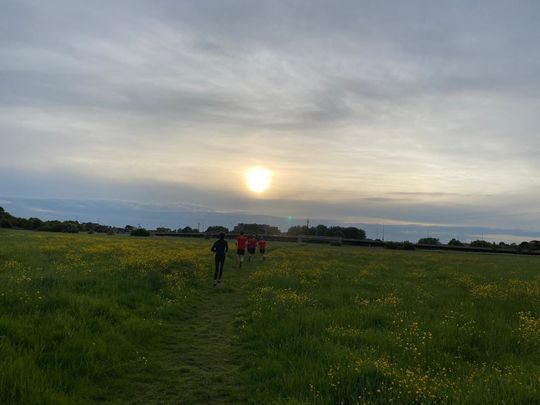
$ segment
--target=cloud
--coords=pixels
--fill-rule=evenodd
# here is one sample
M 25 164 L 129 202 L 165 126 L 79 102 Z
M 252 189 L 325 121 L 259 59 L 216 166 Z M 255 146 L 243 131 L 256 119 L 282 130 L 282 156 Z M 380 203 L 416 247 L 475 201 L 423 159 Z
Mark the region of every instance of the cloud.
M 88 198 L 106 195 L 102 186 L 81 190 L 76 184 L 126 184 L 130 200 L 148 197 L 142 190 L 154 190 L 153 198 L 165 202 L 176 198 L 226 207 L 247 206 L 253 202 L 244 192 L 241 174 L 246 166 L 266 165 L 275 171 L 273 190 L 255 205 L 262 212 L 306 211 L 322 217 L 368 217 L 428 223 L 518 223 L 530 227 L 530 204 L 540 196 L 539 129 L 537 114 L 540 104 L 538 3 L 526 1 L 514 6 L 502 1 L 454 2 L 443 6 L 424 1 L 407 2 L 301 1 L 286 2 L 204 1 L 194 2 L 154 1 L 39 2 L 29 1 L 4 1 L 0 22 L 0 129 L 2 148 L 2 170 L 20 176 L 2 180 L 20 195 L 54 192 L 67 198 L 84 195 Z M 24 187 L 35 174 L 56 185 L 51 189 Z M 66 183 L 54 180 L 57 172 L 69 173 L 73 180 Z M 169 193 L 170 187 L 184 192 Z

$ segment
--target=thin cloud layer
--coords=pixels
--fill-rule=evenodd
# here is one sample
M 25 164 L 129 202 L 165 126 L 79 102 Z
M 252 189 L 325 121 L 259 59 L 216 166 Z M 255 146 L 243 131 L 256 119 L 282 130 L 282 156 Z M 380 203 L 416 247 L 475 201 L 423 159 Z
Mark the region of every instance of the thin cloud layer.
M 153 195 L 157 203 L 180 201 L 208 205 L 217 210 L 245 209 L 271 215 L 295 214 L 328 218 L 375 218 L 379 220 L 491 226 L 532 226 L 540 220 L 540 214 L 529 208 L 540 195 L 539 135 L 540 57 L 538 49 L 540 8 L 535 2 L 455 2 L 443 5 L 427 1 L 405 2 L 331 2 L 157 1 L 73 2 L 3 1 L 0 17 L 0 131 L 3 155 L 0 163 L 2 195 L 35 195 L 36 191 L 25 187 L 33 178 L 68 173 L 80 187 L 55 185 L 56 193 L 64 198 L 104 198 L 123 198 L 138 187 L 142 196 L 149 185 L 162 191 Z M 273 187 L 266 196 L 253 201 L 247 197 L 241 176 L 246 166 L 265 165 L 274 171 Z M 99 196 L 83 191 L 98 183 L 123 185 L 103 188 Z

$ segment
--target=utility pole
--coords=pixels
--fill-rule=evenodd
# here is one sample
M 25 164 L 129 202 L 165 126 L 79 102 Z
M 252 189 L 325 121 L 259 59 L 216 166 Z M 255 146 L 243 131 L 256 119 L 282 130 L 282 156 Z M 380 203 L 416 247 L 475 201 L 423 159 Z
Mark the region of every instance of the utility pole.
M 383 223 L 382 228 L 382 241 L 386 240 L 385 239 L 385 228 Z
M 200 232 L 200 222 L 198 222 L 197 225 L 197 231 Z

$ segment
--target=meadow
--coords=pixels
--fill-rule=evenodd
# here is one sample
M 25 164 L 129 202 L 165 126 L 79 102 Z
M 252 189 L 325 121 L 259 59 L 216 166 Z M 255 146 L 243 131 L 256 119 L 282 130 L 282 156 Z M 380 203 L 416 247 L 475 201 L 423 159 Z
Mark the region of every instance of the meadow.
M 339 246 L 304 245 L 292 243 L 270 244 L 267 261 L 257 259 L 239 271 L 232 251 L 227 258 L 222 289 L 212 287 L 212 259 L 209 240 L 141 238 L 79 234 L 72 235 L 0 230 L 0 403 L 86 404 L 91 403 L 265 403 L 288 404 L 496 403 L 540 403 L 540 258 L 534 257 L 443 252 L 399 251 Z

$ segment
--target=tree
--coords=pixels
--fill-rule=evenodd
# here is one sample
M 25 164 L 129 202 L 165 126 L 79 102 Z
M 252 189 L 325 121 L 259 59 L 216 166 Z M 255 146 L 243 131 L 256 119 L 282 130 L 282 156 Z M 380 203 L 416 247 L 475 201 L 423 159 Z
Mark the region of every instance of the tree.
M 326 236 L 335 237 L 344 237 L 344 235 L 343 228 L 338 226 L 331 226 L 329 228 Z
M 265 224 L 261 224 L 253 223 L 249 224 L 245 223 L 240 223 L 235 226 L 232 232 L 237 233 L 243 232 L 246 234 L 269 234 L 273 235 L 280 234 L 279 228 Z
M 364 239 L 366 238 L 366 234 L 364 230 L 354 227 L 347 227 L 343 229 L 344 237 L 350 239 Z
M 354 227 L 349 227 L 333 226 L 329 227 L 320 224 L 315 227 L 299 226 L 293 226 L 288 229 L 287 234 L 295 236 L 300 235 L 313 235 L 317 236 L 338 237 L 342 237 L 352 239 L 365 239 L 366 235 L 365 230 Z
M 206 231 L 206 233 L 211 233 L 218 234 L 223 232 L 224 233 L 228 233 L 229 231 L 229 229 L 223 226 L 209 226 Z
M 75 221 L 64 221 L 62 224 L 62 228 L 61 232 L 72 233 L 78 233 L 79 231 L 79 223 Z
M 305 226 L 293 226 L 288 229 L 287 234 L 290 235 L 294 236 L 301 235 L 307 235 L 308 233 L 308 227 L 304 225 Z
M 39 228 L 44 223 L 38 218 L 33 218 L 33 217 L 28 219 L 29 225 L 30 225 L 30 229 L 32 229 L 34 230 Z
M 519 250 L 531 252 L 532 251 L 536 251 L 540 250 L 540 241 L 534 240 L 533 241 L 527 242 L 523 242 L 519 244 Z
M 454 238 L 452 239 L 448 242 L 449 247 L 450 246 L 463 246 L 464 244 L 460 241 Z
M 437 238 L 429 237 L 425 237 L 427 238 L 423 238 L 419 239 L 418 244 L 431 245 L 440 245 L 440 240 Z
M 328 231 L 328 227 L 324 225 L 320 224 L 315 227 L 315 234 L 318 236 L 324 236 L 326 235 Z
M 44 222 L 42 226 L 38 229 L 42 231 L 53 232 L 62 232 L 63 228 L 63 226 L 61 222 L 57 220 L 51 220 L 53 221 L 48 221 Z
M 471 247 L 488 248 L 492 248 L 495 246 L 491 243 L 483 240 L 475 240 L 474 242 L 473 240 L 470 244 Z
M 81 231 L 87 231 L 109 233 L 122 232 L 121 228 L 112 227 L 95 223 L 80 223 L 77 221 L 70 220 L 62 221 L 55 220 L 49 221 L 43 221 L 38 218 L 20 218 L 12 216 L 1 207 L 0 208 L 0 227 L 42 231 L 51 232 L 56 232 L 77 233 Z

